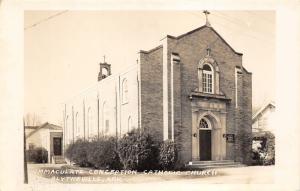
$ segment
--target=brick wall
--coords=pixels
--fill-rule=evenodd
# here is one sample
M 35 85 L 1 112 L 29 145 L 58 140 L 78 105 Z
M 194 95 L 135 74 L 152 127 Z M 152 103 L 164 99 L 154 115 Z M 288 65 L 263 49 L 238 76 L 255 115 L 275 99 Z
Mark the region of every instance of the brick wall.
M 161 141 L 163 140 L 163 92 L 162 87 L 163 89 L 162 80 L 163 80 L 162 75 L 163 70 L 162 67 L 162 46 L 156 49 L 148 52 L 142 51 L 140 53 L 140 77 L 141 107 L 141 127 L 150 132 L 156 140 Z

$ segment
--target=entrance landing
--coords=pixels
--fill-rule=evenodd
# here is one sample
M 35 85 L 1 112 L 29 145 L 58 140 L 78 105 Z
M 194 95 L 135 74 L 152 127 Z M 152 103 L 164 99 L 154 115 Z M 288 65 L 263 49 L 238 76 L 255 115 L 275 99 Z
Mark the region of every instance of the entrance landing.
M 243 166 L 247 166 L 246 165 L 239 163 L 241 162 L 236 162 L 232 160 L 221 160 L 219 161 L 190 161 L 186 166 L 187 168 L 192 169 L 198 169 L 202 170 L 207 169 L 224 168 L 245 167 Z

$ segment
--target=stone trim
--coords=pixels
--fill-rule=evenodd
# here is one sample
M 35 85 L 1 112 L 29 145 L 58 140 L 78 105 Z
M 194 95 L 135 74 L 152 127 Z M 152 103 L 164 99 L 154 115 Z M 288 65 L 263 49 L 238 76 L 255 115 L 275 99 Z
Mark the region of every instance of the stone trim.
M 190 94 L 190 99 L 196 98 L 200 98 L 215 99 L 221 100 L 228 101 L 228 102 L 232 100 L 231 99 L 226 97 L 225 95 L 221 95 L 205 93 L 193 91 Z

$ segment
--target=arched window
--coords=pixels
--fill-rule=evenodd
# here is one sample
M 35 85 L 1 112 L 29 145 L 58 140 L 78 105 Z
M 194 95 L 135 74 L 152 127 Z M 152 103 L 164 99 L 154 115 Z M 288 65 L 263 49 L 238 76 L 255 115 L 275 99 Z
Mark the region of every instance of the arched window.
M 128 133 L 132 128 L 132 120 L 131 116 L 129 116 L 128 121 Z
M 102 117 L 103 121 L 103 129 L 105 134 L 109 133 L 109 124 L 110 126 L 109 121 L 109 114 L 106 102 L 104 102 L 103 105 L 102 109 L 103 115 L 103 119 Z
M 103 67 L 102 70 L 102 77 L 104 78 L 108 76 L 108 72 L 107 68 Z
M 70 142 L 69 138 L 69 134 L 70 130 L 68 129 L 69 127 L 69 123 L 68 125 L 69 121 L 69 117 L 67 114 L 66 118 L 66 122 L 65 131 L 67 132 L 64 132 L 65 136 L 66 143 L 68 144 Z
M 92 116 L 91 109 L 89 106 L 88 110 L 87 125 L 87 134 L 88 137 L 89 139 L 90 135 L 92 127 Z
M 202 74 L 202 84 L 203 92 L 206 93 L 213 93 L 214 91 L 214 85 L 213 87 L 214 81 L 214 76 L 213 67 L 211 65 L 207 64 L 206 63 L 203 67 Z
M 78 111 L 75 116 L 75 123 L 76 135 L 79 136 L 80 132 L 79 123 L 78 122 L 79 120 L 79 116 Z
M 210 130 L 211 129 L 211 125 L 208 119 L 204 118 L 203 117 L 200 121 L 199 128 L 203 130 Z
M 122 103 L 127 103 L 128 101 L 128 88 L 127 79 L 125 78 L 122 83 Z

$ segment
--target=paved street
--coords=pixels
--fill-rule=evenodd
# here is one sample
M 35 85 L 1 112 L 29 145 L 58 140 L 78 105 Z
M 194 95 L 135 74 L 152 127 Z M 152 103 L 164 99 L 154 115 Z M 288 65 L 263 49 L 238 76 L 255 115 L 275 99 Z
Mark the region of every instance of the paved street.
M 101 173 L 98 173 L 102 171 L 88 168 L 71 167 L 67 165 L 39 164 L 28 164 L 29 178 L 29 184 L 50 183 L 121 183 L 161 183 L 165 182 L 172 183 L 195 183 L 212 184 L 217 183 L 236 184 L 234 183 L 242 184 L 253 183 L 251 184 L 269 183 L 273 183 L 274 166 L 256 166 L 235 168 L 217 169 L 213 171 L 208 171 L 208 175 L 199 174 L 195 175 L 187 174 L 184 171 L 180 174 L 163 174 L 149 173 L 125 174 L 110 175 Z M 70 174 L 57 174 L 57 172 L 62 172 L 65 173 L 68 170 L 80 170 L 80 174 L 72 173 Z M 49 172 L 56 172 L 56 173 L 52 174 Z

